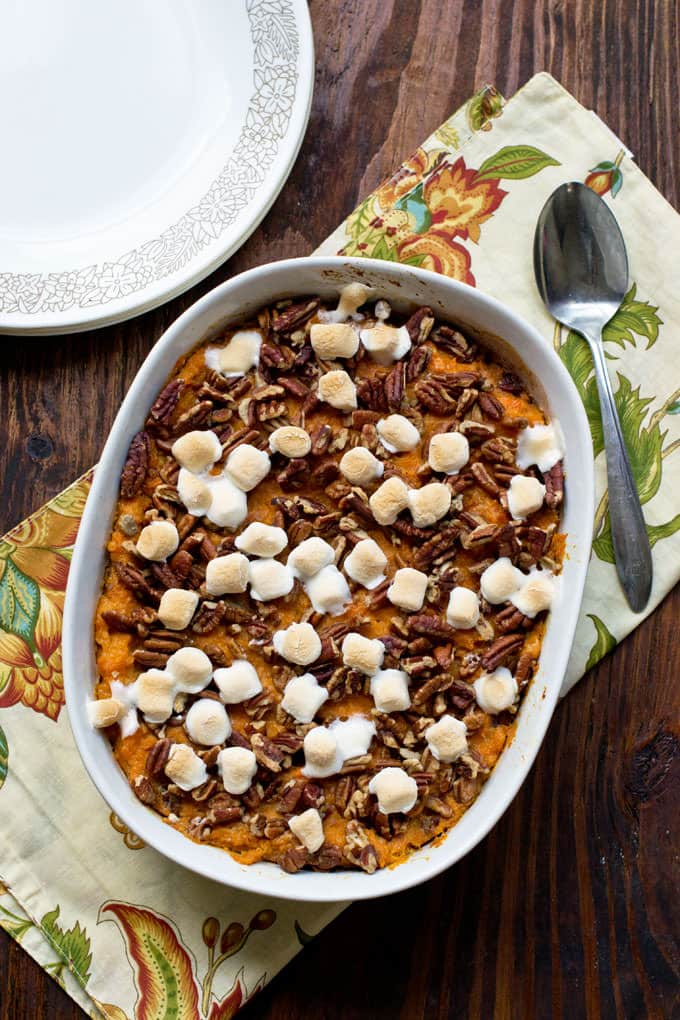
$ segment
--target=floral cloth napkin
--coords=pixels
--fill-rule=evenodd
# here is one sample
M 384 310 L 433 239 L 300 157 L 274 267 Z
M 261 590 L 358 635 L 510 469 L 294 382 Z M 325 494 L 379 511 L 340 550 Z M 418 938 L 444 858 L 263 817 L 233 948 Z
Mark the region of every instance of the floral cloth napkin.
M 88 779 L 72 740 L 63 703 L 60 636 L 64 592 L 71 553 L 91 477 L 89 473 L 8 534 L 0 545 L 0 922 L 91 1016 L 121 1020 L 226 1020 L 344 907 L 265 900 L 194 877 L 148 848 L 111 813 Z M 623 306 L 604 331 L 619 412 L 654 549 L 655 580 L 648 614 L 671 588 L 680 574 L 680 520 L 676 498 L 680 477 L 680 393 L 674 357 L 680 334 L 680 283 L 676 261 L 665 254 L 680 249 L 680 219 L 638 169 L 624 146 L 593 113 L 584 109 L 547 74 L 539 74 L 507 103 L 490 86 L 476 95 L 421 146 L 390 179 L 360 205 L 320 250 L 396 260 L 440 271 L 494 295 L 525 316 L 555 348 L 577 383 L 590 421 L 596 458 L 597 498 L 594 547 L 585 598 L 565 691 L 643 618 L 630 613 L 616 580 L 608 518 L 602 434 L 591 358 L 584 342 L 555 324 L 543 309 L 532 278 L 532 238 L 537 216 L 547 196 L 560 182 L 582 179 L 611 202 L 628 244 L 632 279 Z

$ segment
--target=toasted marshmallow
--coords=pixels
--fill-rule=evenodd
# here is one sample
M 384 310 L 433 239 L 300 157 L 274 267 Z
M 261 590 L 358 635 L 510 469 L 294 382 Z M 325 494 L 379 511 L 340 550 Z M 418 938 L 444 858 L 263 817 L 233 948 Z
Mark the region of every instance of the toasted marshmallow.
M 209 483 L 212 495 L 212 499 L 209 509 L 205 512 L 208 519 L 220 527 L 225 527 L 233 530 L 242 524 L 247 515 L 248 511 L 246 494 L 228 477 L 222 476 Z
M 376 728 L 373 722 L 361 715 L 354 715 L 346 720 L 337 719 L 329 725 L 329 729 L 337 741 L 338 747 L 344 761 L 366 754 L 370 747 L 371 742 L 376 733 Z
M 490 714 L 496 714 L 510 708 L 514 703 L 518 694 L 518 688 L 515 679 L 508 669 L 504 667 L 500 667 L 490 674 L 484 673 L 473 684 L 476 699 L 479 706 L 482 710 Z
M 523 470 L 532 465 L 536 465 L 542 473 L 548 471 L 560 461 L 564 454 L 564 446 L 560 427 L 557 422 L 551 424 L 531 426 L 524 429 L 519 433 L 515 460 L 518 466 Z
M 251 369 L 258 365 L 262 340 L 261 334 L 255 330 L 241 330 L 236 332 L 224 347 L 211 347 L 206 350 L 205 361 L 208 367 L 227 377 L 238 377 L 244 375 Z
M 478 595 L 469 588 L 462 586 L 455 586 L 450 593 L 446 614 L 447 623 L 458 629 L 470 629 L 476 626 L 479 620 L 480 612 Z
M 278 654 L 288 661 L 298 665 L 306 666 L 318 659 L 321 652 L 321 640 L 311 624 L 305 622 L 301 623 L 293 622 L 287 628 L 275 632 L 273 636 L 273 645 Z
M 347 372 L 340 370 L 335 370 L 324 374 L 318 379 L 318 398 L 331 406 L 342 411 L 351 411 L 357 407 L 357 398 L 356 387 Z
M 378 772 L 370 781 L 368 787 L 369 792 L 377 797 L 379 810 L 384 814 L 409 812 L 417 802 L 418 790 L 415 780 L 402 769 L 397 767 L 387 767 Z
M 215 557 L 206 564 L 205 587 L 209 594 L 217 596 L 225 594 L 241 593 L 246 590 L 249 578 L 250 564 L 244 553 L 237 552 Z
M 265 451 L 246 443 L 242 443 L 230 453 L 225 464 L 225 471 L 237 487 L 243 491 L 248 492 L 255 488 L 266 476 L 270 472 L 271 464 L 269 456 Z
M 188 512 L 194 516 L 204 516 L 210 508 L 213 496 L 211 488 L 205 480 L 185 468 L 181 468 L 178 476 L 177 487 L 179 497 Z
M 408 504 L 414 524 L 419 527 L 429 527 L 447 515 L 451 505 L 452 493 L 448 485 L 441 482 L 432 482 L 418 489 L 411 489 L 408 494 Z
M 310 808 L 299 815 L 290 818 L 288 824 L 290 829 L 309 853 L 315 853 L 324 844 L 324 836 L 322 820 L 318 810 L 314 808 Z
M 333 564 L 335 557 L 335 552 L 332 546 L 324 540 L 315 535 L 302 541 L 288 556 L 287 564 L 294 572 L 298 576 L 304 579 L 311 578 L 326 566 Z
M 248 790 L 257 771 L 257 761 L 254 752 L 249 749 L 235 746 L 226 748 L 220 751 L 217 757 L 217 764 L 218 772 L 221 777 L 225 790 L 232 795 L 241 795 Z
M 290 593 L 294 583 L 294 576 L 289 567 L 274 559 L 265 558 L 251 562 L 249 566 L 250 594 L 253 599 L 263 602 L 282 597 Z
M 370 538 L 359 541 L 344 561 L 344 569 L 348 576 L 370 590 L 378 586 L 385 578 L 385 570 L 389 561 L 376 541 Z
M 176 526 L 173 522 L 165 520 L 155 520 L 142 529 L 137 541 L 136 549 L 140 556 L 148 560 L 157 562 L 164 561 L 176 551 L 179 545 L 179 537 Z
M 308 673 L 290 679 L 284 689 L 281 707 L 293 717 L 297 722 L 308 723 L 312 721 L 316 713 L 323 703 L 327 700 L 329 695 L 326 689 L 318 684 L 316 677 Z
M 170 749 L 169 756 L 165 766 L 165 773 L 172 782 L 186 793 L 200 786 L 207 781 L 208 777 L 206 766 L 202 759 L 186 744 L 173 744 Z
M 410 707 L 411 702 L 409 692 L 409 676 L 405 671 L 394 669 L 378 670 L 370 680 L 370 691 L 374 699 L 376 709 L 381 712 L 387 713 L 399 711 L 404 711 Z
M 175 680 L 166 670 L 151 669 L 137 676 L 134 686 L 134 695 L 137 706 L 147 722 L 156 724 L 164 722 L 169 718 L 173 711 L 175 695 Z
M 411 341 L 409 333 L 405 326 L 397 328 L 380 321 L 374 327 L 361 330 L 360 335 L 361 341 L 364 347 L 369 353 L 372 359 L 379 364 L 387 366 L 404 357 L 411 348 Z
M 352 357 L 356 354 L 359 344 L 359 337 L 357 332 L 349 323 L 316 323 L 311 325 L 310 334 L 310 340 L 313 349 L 318 358 L 325 361 Z
M 387 597 L 391 603 L 407 611 L 413 612 L 418 611 L 423 607 L 428 581 L 427 575 L 418 570 L 409 567 L 397 569 L 393 580 L 387 591 Z
M 88 718 L 92 726 L 96 728 L 105 728 L 118 723 L 123 719 L 128 710 L 128 706 L 123 702 L 115 698 L 106 698 L 104 699 L 94 700 L 87 703 Z
M 376 425 L 376 429 L 381 442 L 385 449 L 392 453 L 412 451 L 419 443 L 421 438 L 418 429 L 408 418 L 400 414 L 393 414 L 379 420 Z
M 442 716 L 437 722 L 431 725 L 425 730 L 424 734 L 430 752 L 436 760 L 445 763 L 450 763 L 454 761 L 469 748 L 466 737 L 467 728 L 464 722 L 448 714 Z
M 496 605 L 507 601 L 517 592 L 524 580 L 524 576 L 518 568 L 514 567 L 508 557 L 501 557 L 483 571 L 480 578 L 480 588 L 482 596 L 491 604 Z
M 300 427 L 287 425 L 277 428 L 269 435 L 269 445 L 272 452 L 280 454 L 288 458 L 303 458 L 311 451 L 311 438 L 308 432 Z
M 360 282 L 353 282 L 342 288 L 337 309 L 330 312 L 320 312 L 320 318 L 327 322 L 343 322 L 356 315 L 358 308 L 368 300 L 372 293 L 370 288 Z
M 215 670 L 214 681 L 220 693 L 221 700 L 227 704 L 238 704 L 253 697 L 262 691 L 262 685 L 255 667 L 246 660 L 236 660 L 228 667 L 223 667 Z
M 171 449 L 172 454 L 181 467 L 194 474 L 200 474 L 210 469 L 220 459 L 222 452 L 220 441 L 216 434 L 211 430 L 188 432 L 176 440 Z
M 400 512 L 407 507 L 409 490 L 407 485 L 402 479 L 395 475 L 383 482 L 369 499 L 369 506 L 377 523 L 384 525 L 390 525 L 394 523 Z
M 260 557 L 275 557 L 288 545 L 288 536 L 284 529 L 258 522 L 253 522 L 234 540 L 236 548 L 250 555 Z
M 384 465 L 371 451 L 364 447 L 358 446 L 346 452 L 340 460 L 339 467 L 342 474 L 352 485 L 365 486 L 381 477 L 384 472 Z
M 304 584 L 305 590 L 315 612 L 336 616 L 342 613 L 345 607 L 351 600 L 351 594 L 345 577 L 333 564 L 324 567 Z
M 448 432 L 433 435 L 429 443 L 428 462 L 433 471 L 450 475 L 456 475 L 469 461 L 469 443 L 466 436 L 458 432 Z
M 180 691 L 187 693 L 198 693 L 206 687 L 212 678 L 213 673 L 211 661 L 201 649 L 194 647 L 183 647 L 169 657 L 164 670 L 172 677 Z
M 189 709 L 185 718 L 185 730 L 193 742 L 206 746 L 213 746 L 221 744 L 230 736 L 232 728 L 229 718 L 223 704 L 213 699 L 204 698 L 196 701 Z
M 139 727 L 139 721 L 137 709 L 137 683 L 127 685 L 113 679 L 110 683 L 111 697 L 122 703 L 126 710 L 124 716 L 118 721 L 120 736 L 124 738 L 131 736 Z
M 507 495 L 508 501 L 508 509 L 514 520 L 523 520 L 540 509 L 543 505 L 546 488 L 537 479 L 529 476 L 516 475 L 511 480 Z
M 188 626 L 198 605 L 199 598 L 197 592 L 175 588 L 170 588 L 164 592 L 161 598 L 158 610 L 158 617 L 163 626 L 171 630 L 183 630 Z
M 305 765 L 301 772 L 308 777 L 321 778 L 334 774 L 342 768 L 343 758 L 335 734 L 321 725 L 308 731 L 304 738 L 303 747 L 305 758 Z
M 513 605 L 525 616 L 532 619 L 539 613 L 550 608 L 554 598 L 556 589 L 556 579 L 550 570 L 538 570 L 534 567 L 525 578 L 519 590 L 510 599 Z
M 366 675 L 371 676 L 379 670 L 384 659 L 385 647 L 380 639 L 369 639 L 356 632 L 350 632 L 344 637 L 341 648 L 344 664 L 350 668 L 358 670 Z

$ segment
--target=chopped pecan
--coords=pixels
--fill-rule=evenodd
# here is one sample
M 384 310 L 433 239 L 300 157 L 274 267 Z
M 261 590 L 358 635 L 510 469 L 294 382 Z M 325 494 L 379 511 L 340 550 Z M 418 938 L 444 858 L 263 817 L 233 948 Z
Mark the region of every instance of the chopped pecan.
M 128 615 L 114 610 L 104 610 L 101 615 L 111 632 L 125 633 L 126 632 L 138 634 L 143 637 L 148 633 L 148 628 L 156 618 L 156 612 L 149 608 L 133 609 Z
M 456 634 L 456 630 L 438 616 L 429 614 L 418 614 L 410 617 L 406 624 L 409 635 L 423 635 L 429 638 L 448 639 L 453 639 Z
M 481 658 L 481 664 L 485 670 L 491 672 L 501 665 L 522 646 L 524 639 L 522 635 L 507 634 L 497 639 L 486 651 Z
M 314 469 L 314 477 L 316 482 L 324 488 L 335 480 L 340 473 L 338 465 L 333 459 L 328 459 L 318 464 Z
M 481 661 L 481 657 L 478 653 L 469 652 L 463 655 L 460 665 L 460 677 L 467 677 L 473 675 L 479 668 Z
M 415 393 L 419 404 L 435 415 L 448 415 L 454 412 L 457 400 L 439 383 L 433 381 L 431 375 L 418 381 L 415 386 Z
M 303 738 L 293 733 L 284 732 L 272 738 L 273 743 L 287 754 L 294 754 L 302 748 L 303 744 Z M 270 695 L 266 694 L 272 704 Z
M 417 526 L 407 519 L 397 518 L 392 526 L 397 533 L 410 539 L 416 542 L 429 541 L 432 536 L 432 531 Z
M 226 612 L 226 605 L 222 602 L 212 603 L 204 602 L 198 610 L 193 620 L 191 628 L 194 633 L 202 635 L 212 632 L 224 619 Z
M 242 810 L 238 803 L 235 799 L 225 792 L 215 795 L 208 804 L 208 812 L 206 818 L 211 825 L 222 824 L 227 824 L 241 819 L 242 815 Z
M 271 321 L 271 325 L 274 332 L 282 334 L 287 334 L 293 331 L 306 322 L 312 317 L 319 307 L 320 302 L 319 298 L 313 298 L 306 301 L 290 305 L 286 308 L 276 313 Z
M 432 795 L 425 797 L 424 804 L 425 809 L 433 812 L 446 819 L 451 818 L 453 814 L 453 809 L 444 801 L 438 797 Z
M 535 560 L 539 560 L 546 552 L 550 542 L 550 535 L 545 531 L 535 526 L 531 526 L 526 529 L 522 536 L 522 547 L 527 550 Z
M 157 606 L 160 600 L 160 595 L 148 582 L 141 571 L 127 563 L 117 562 L 114 567 L 122 584 L 129 590 L 142 602 Z
M 229 438 L 227 442 L 223 444 L 223 454 L 233 451 L 238 446 L 245 443 L 255 445 L 255 443 L 260 437 L 260 433 L 255 429 L 244 428 Z
M 448 691 L 448 699 L 452 708 L 461 713 L 463 713 L 471 706 L 474 701 L 474 691 L 469 685 L 460 680 L 455 680 L 452 684 Z
M 405 383 L 404 374 L 404 367 L 401 363 L 397 362 L 387 375 L 384 381 L 385 398 L 387 403 L 388 410 L 393 411 L 398 411 L 401 406 L 404 393 L 404 387 Z
M 184 382 L 180 379 L 174 379 L 165 386 L 156 399 L 150 410 L 150 416 L 153 421 L 163 425 L 169 424 L 184 387 Z
M 524 388 L 522 381 L 515 373 L 507 372 L 502 375 L 498 385 L 500 389 L 515 394 L 521 394 Z
M 518 660 L 514 675 L 517 683 L 520 688 L 526 684 L 532 676 L 537 663 L 535 657 L 528 653 L 522 653 Z
M 310 858 L 308 863 L 315 870 L 326 872 L 342 865 L 342 854 L 339 848 L 331 845 L 326 844 Z
M 432 352 L 430 348 L 425 346 L 421 346 L 414 349 L 410 356 L 406 365 L 406 382 L 411 383 L 425 373 L 431 358 Z
M 497 631 L 503 634 L 511 633 L 521 629 L 525 629 L 531 626 L 531 620 L 526 617 L 512 605 L 502 609 L 494 618 L 494 625 Z
M 167 662 L 170 653 L 154 652 L 142 648 L 135 650 L 132 654 L 132 658 L 135 664 L 146 669 L 157 668 L 163 668 Z
M 471 531 L 467 533 L 462 533 L 460 541 L 464 549 L 475 549 L 494 541 L 498 532 L 498 525 L 494 524 L 484 524 L 476 527 Z
M 461 532 L 461 524 L 453 524 L 446 527 L 417 549 L 414 556 L 414 566 L 421 570 L 429 566 L 436 560 L 449 551 L 451 554 Z
M 306 459 L 302 458 L 291 458 L 283 469 L 277 474 L 276 479 L 278 483 L 284 491 L 294 488 L 298 488 L 302 486 L 304 476 L 308 475 L 309 469 L 309 465 Z
M 251 746 L 258 763 L 270 771 L 275 772 L 279 772 L 285 755 L 271 740 L 256 731 L 251 738 Z
M 285 391 L 297 398 L 303 400 L 309 395 L 309 388 L 299 380 L 291 377 L 279 377 L 278 381 Z
M 268 369 L 275 369 L 282 372 L 289 371 L 293 366 L 295 359 L 295 352 L 290 348 L 267 343 L 262 343 L 260 350 L 259 366 L 261 371 Z
M 479 394 L 476 389 L 466 388 L 461 393 L 457 401 L 455 411 L 456 417 L 463 420 L 477 401 Z
M 478 398 L 478 404 L 484 415 L 494 421 L 500 421 L 503 417 L 505 412 L 504 407 L 500 400 L 489 393 L 481 392 Z
M 361 429 L 366 425 L 373 425 L 380 419 L 380 415 L 377 411 L 369 410 L 357 410 L 352 412 L 352 426 L 357 429 Z
M 133 792 L 143 804 L 156 806 L 158 801 L 159 793 L 158 789 L 155 783 L 148 778 L 143 776 L 138 776 L 132 785 Z
M 476 351 L 475 346 L 466 339 L 461 332 L 441 324 L 431 337 L 435 344 L 443 350 L 447 351 L 455 356 L 461 361 L 469 361 L 473 359 Z
M 362 870 L 369 874 L 373 874 L 379 867 L 377 852 L 373 846 L 369 843 L 360 850 L 358 858 L 358 863 Z
M 358 402 L 366 408 L 373 412 L 378 412 L 387 410 L 387 396 L 385 391 L 384 378 L 376 376 L 371 378 L 365 378 L 358 380 L 356 385 Z M 353 417 L 353 425 L 358 428 L 358 422 L 355 422 Z M 370 421 L 378 420 L 371 416 Z
M 217 780 L 211 777 L 204 783 L 192 790 L 191 795 L 192 799 L 198 803 L 205 801 L 211 798 L 218 788 Z
M 168 760 L 171 747 L 171 741 L 167 739 L 162 739 L 155 742 L 150 749 L 146 758 L 145 771 L 148 776 L 154 776 L 162 772 Z
M 471 465 L 471 471 L 475 479 L 480 486 L 482 488 L 491 495 L 496 496 L 499 494 L 500 490 L 491 471 L 481 462 L 477 462 Z
M 303 790 L 306 784 L 304 779 L 300 780 L 291 779 L 282 787 L 279 803 L 279 810 L 283 813 L 291 813 L 295 811 L 302 795 Z
M 459 424 L 459 430 L 468 440 L 472 444 L 483 441 L 495 435 L 495 430 L 494 426 L 470 419 L 466 419 Z
M 177 632 L 173 632 L 165 630 L 154 630 L 144 641 L 144 648 L 149 651 L 164 652 L 170 654 L 177 650 L 182 644 L 182 638 L 178 636 Z
M 309 855 L 305 847 L 299 846 L 285 852 L 278 860 L 279 866 L 286 872 L 292 874 L 300 871 L 308 863 Z
M 514 560 L 519 553 L 521 548 L 516 530 L 510 522 L 500 528 L 496 537 L 498 548 L 498 553 L 500 557 L 507 557 Z
M 356 779 L 351 775 L 344 775 L 338 779 L 335 789 L 334 799 L 335 807 L 341 815 L 346 810 L 356 785 Z
M 196 429 L 199 425 L 203 425 L 209 418 L 214 406 L 211 400 L 203 400 L 196 403 L 180 416 L 173 427 L 173 434 L 177 434 Z
M 270 818 L 265 822 L 264 833 L 265 838 L 270 839 L 274 839 L 282 835 L 286 831 L 288 827 L 284 819 L 276 818 Z
M 448 689 L 453 684 L 453 679 L 449 674 L 442 673 L 427 680 L 414 694 L 412 698 L 412 702 L 414 706 L 419 706 L 424 704 L 435 694 Z
M 133 438 L 130 445 L 126 462 L 121 476 L 120 493 L 125 498 L 131 498 L 139 492 L 145 479 L 148 468 L 150 446 L 149 435 L 144 431 L 140 431 Z
M 555 508 L 559 506 L 563 499 L 564 478 L 562 461 L 558 461 L 549 471 L 544 473 L 544 480 L 546 488 L 545 502 L 548 507 Z
M 492 463 L 513 464 L 515 455 L 515 443 L 510 439 L 506 437 L 497 436 L 487 440 L 481 445 L 480 450 L 482 457 Z
M 301 797 L 301 803 L 306 808 L 313 808 L 317 809 L 321 808 L 325 801 L 324 789 L 318 783 L 309 782 L 304 785 Z
M 455 780 L 452 785 L 452 790 L 454 798 L 457 802 L 466 805 L 471 803 L 477 795 L 481 787 L 481 779 L 464 776 Z

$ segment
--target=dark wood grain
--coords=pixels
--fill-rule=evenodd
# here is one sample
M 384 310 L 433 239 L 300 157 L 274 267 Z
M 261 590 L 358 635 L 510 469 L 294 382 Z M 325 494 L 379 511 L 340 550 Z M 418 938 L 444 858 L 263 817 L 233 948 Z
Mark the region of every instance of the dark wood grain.
M 534 769 L 513 805 L 487 839 L 457 867 L 417 890 L 349 909 L 301 954 L 243 1013 L 244 1020 L 458 1018 L 506 1020 L 555 1017 L 639 1020 L 679 1016 L 677 943 L 678 700 L 680 591 L 674 592 L 651 618 L 577 688 L 558 710 Z M 96 461 L 116 410 L 141 361 L 166 326 L 202 293 L 240 270 L 282 256 L 308 254 L 356 203 L 482 82 L 491 81 L 507 96 L 539 69 L 549 69 L 584 105 L 592 106 L 635 153 L 638 164 L 677 209 L 679 169 L 680 16 L 672 0 L 315 0 L 311 6 L 317 53 L 316 89 L 309 131 L 292 175 L 269 215 L 241 252 L 190 293 L 132 322 L 87 334 L 51 340 L 2 340 L 0 403 L 1 530 L 11 526 Z M 4 933 L 0 938 L 0 1020 L 70 1020 L 83 1014 Z

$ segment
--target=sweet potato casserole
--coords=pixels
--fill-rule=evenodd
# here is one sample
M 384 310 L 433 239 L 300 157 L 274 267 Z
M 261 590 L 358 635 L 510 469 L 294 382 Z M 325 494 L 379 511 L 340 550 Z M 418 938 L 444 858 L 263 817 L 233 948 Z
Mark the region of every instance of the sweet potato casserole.
M 547 612 L 559 591 L 564 542 L 557 529 L 563 492 L 562 441 L 558 423 L 549 423 L 522 380 L 458 327 L 437 320 L 427 306 L 403 317 L 357 282 L 342 290 L 337 308 L 312 296 L 277 302 L 182 357 L 132 442 L 124 469 L 96 623 L 99 681 L 89 713 L 93 724 L 104 729 L 137 797 L 188 837 L 225 849 L 242 863 L 270 860 L 285 870 L 386 867 L 447 832 L 475 799 L 512 733 L 514 715 L 536 668 Z

